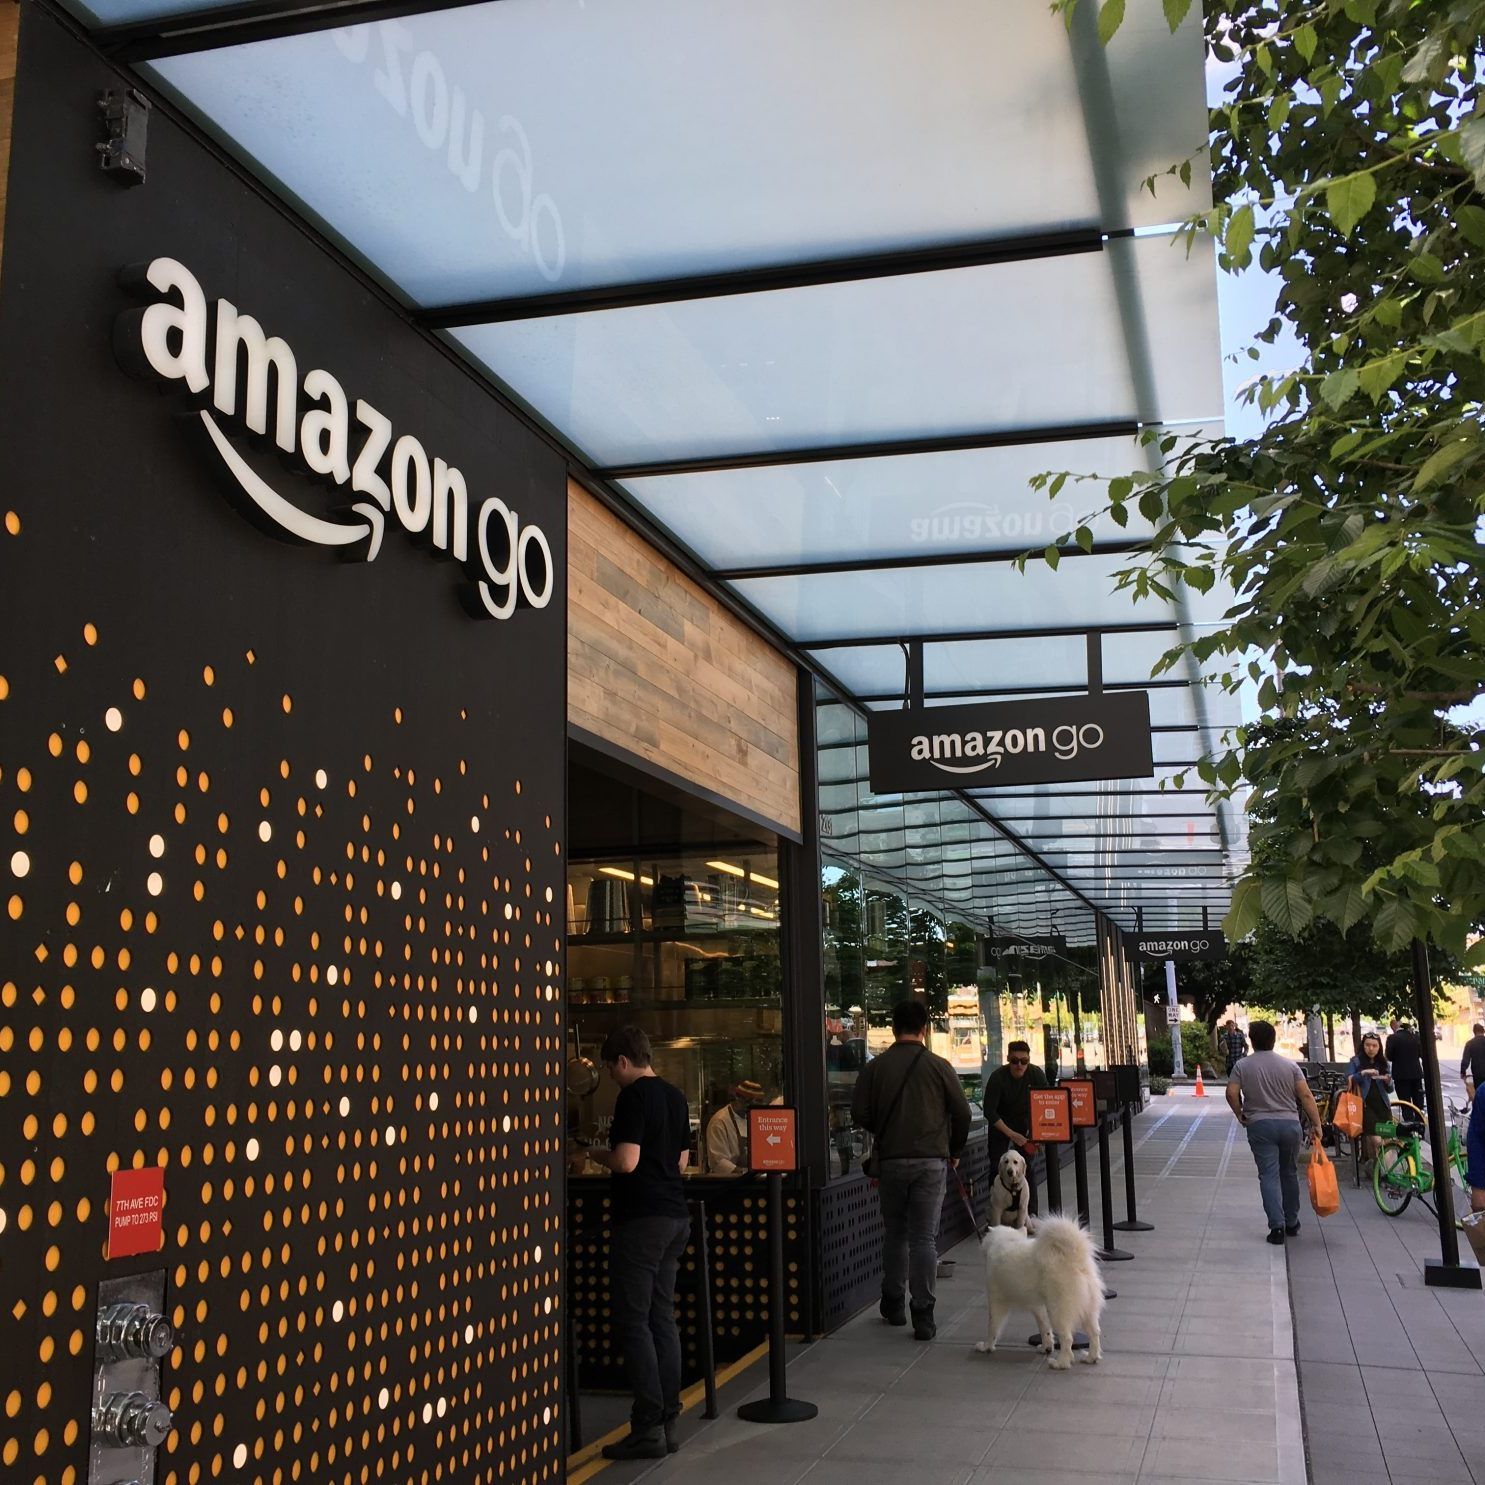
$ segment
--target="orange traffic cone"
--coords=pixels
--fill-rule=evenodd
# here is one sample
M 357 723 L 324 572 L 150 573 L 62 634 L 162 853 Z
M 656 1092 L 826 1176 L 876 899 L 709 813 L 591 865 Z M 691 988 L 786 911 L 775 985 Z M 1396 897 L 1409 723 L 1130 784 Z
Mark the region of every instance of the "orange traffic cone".
M 1193 1097 L 1202 1098 L 1207 1096 L 1205 1091 L 1201 1068 L 1201 1066 L 1198 1062 L 1196 1069 L 1196 1076 L 1194 1093 Z

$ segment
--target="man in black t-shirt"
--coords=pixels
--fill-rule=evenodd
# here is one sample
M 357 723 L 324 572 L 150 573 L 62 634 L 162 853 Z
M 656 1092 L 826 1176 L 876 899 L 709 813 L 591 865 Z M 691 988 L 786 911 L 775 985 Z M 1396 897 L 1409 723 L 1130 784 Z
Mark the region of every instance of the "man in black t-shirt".
M 677 1270 L 691 1231 L 681 1172 L 689 1165 L 689 1109 L 683 1093 L 654 1073 L 650 1040 L 642 1029 L 630 1026 L 608 1034 L 600 1057 L 619 1088 L 610 1128 L 610 1150 L 592 1152 L 591 1158 L 612 1171 L 610 1276 L 611 1304 L 633 1395 L 630 1435 L 602 1451 L 610 1460 L 661 1458 L 676 1450 L 675 1426 L 680 1410 L 681 1348 L 674 1307 Z

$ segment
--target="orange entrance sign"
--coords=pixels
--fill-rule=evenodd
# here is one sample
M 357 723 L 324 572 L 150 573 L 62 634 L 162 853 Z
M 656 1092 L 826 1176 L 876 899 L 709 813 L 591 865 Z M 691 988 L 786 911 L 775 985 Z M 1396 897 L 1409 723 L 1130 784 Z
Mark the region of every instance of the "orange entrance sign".
M 755 1172 L 778 1171 L 794 1171 L 797 1167 L 795 1109 L 769 1106 L 749 1110 L 749 1141 L 750 1169 Z
M 1064 1143 L 1072 1141 L 1071 1097 L 1066 1085 L 1055 1088 L 1030 1090 L 1031 1140 L 1040 1143 Z
M 1095 1127 L 1097 1123 L 1097 1113 L 1094 1081 L 1090 1078 L 1084 1079 L 1064 1079 L 1060 1085 L 1068 1090 L 1071 1103 L 1071 1122 L 1074 1128 L 1086 1128 Z

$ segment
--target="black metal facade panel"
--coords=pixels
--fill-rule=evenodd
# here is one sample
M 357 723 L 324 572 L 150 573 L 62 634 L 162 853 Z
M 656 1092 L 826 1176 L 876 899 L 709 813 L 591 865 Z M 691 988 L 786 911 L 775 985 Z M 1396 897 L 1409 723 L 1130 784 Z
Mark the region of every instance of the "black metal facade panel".
M 703 1204 L 707 1223 L 715 1355 L 718 1367 L 741 1358 L 766 1341 L 768 1329 L 768 1213 L 766 1188 L 761 1181 L 696 1182 L 688 1194 Z M 573 1181 L 569 1191 L 571 1290 L 571 1342 L 577 1350 L 577 1374 L 584 1389 L 623 1390 L 626 1384 L 621 1345 L 612 1323 L 608 1278 L 610 1239 L 606 1177 Z M 700 1331 L 702 1277 L 694 1243 L 687 1247 L 677 1282 L 677 1314 L 683 1350 L 683 1383 L 688 1386 L 702 1378 Z M 787 1327 L 791 1334 L 803 1334 L 807 1251 L 800 1195 L 785 1189 L 785 1232 Z
M 149 124 L 149 181 L 126 191 L 97 169 L 95 96 L 118 80 L 50 18 L 24 11 L 0 313 L 0 837 L 0 1351 L 11 1363 L 0 1435 L 0 1479 L 69 1485 L 87 1478 L 94 1299 L 101 1279 L 162 1269 L 178 1341 L 162 1372 L 175 1429 L 158 1457 L 158 1485 L 228 1478 L 243 1485 L 551 1481 L 561 1478 L 562 1094 L 565 479 L 561 462 L 442 354 L 157 108 Z M 459 605 L 459 573 L 388 525 L 375 562 L 270 539 L 227 500 L 220 458 L 191 408 L 119 369 L 111 338 L 127 299 L 119 269 L 167 255 L 292 346 L 301 367 L 323 367 L 466 475 L 472 501 L 494 494 L 547 534 L 556 580 L 550 607 L 477 622 Z M 162 1250 L 109 1263 L 103 1256 L 111 1170 L 164 1166 Z M 335 497 L 234 432 L 233 447 L 286 497 L 330 520 Z
M 883 1230 L 876 1186 L 860 1174 L 834 1181 L 816 1191 L 816 1267 L 820 1310 L 817 1327 L 825 1334 L 836 1329 L 865 1308 L 876 1303 L 881 1295 Z M 977 1223 L 985 1222 L 991 1173 L 986 1138 L 972 1139 L 961 1161 L 960 1170 Z M 939 1235 L 939 1252 L 944 1253 L 975 1231 L 952 1175 L 947 1186 Z

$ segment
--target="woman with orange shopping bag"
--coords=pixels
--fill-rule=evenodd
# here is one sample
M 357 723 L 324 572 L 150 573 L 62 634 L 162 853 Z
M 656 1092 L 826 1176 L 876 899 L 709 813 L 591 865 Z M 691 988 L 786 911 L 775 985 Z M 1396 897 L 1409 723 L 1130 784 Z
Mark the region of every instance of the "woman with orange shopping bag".
M 1374 1031 L 1363 1035 L 1358 1052 L 1350 1059 L 1348 1093 L 1359 1098 L 1362 1104 L 1360 1133 L 1362 1137 L 1361 1153 L 1364 1161 L 1369 1164 L 1377 1158 L 1380 1141 L 1375 1132 L 1376 1124 L 1391 1119 L 1389 1097 L 1393 1083 L 1380 1035 Z M 1338 1110 L 1337 1127 L 1343 1129 Z M 1363 1178 L 1369 1173 L 1364 1168 Z
M 1313 1096 L 1297 1064 L 1273 1050 L 1277 1034 L 1271 1022 L 1257 1021 L 1250 1023 L 1249 1034 L 1254 1052 L 1237 1063 L 1226 1087 L 1227 1102 L 1245 1129 L 1258 1171 L 1264 1208 L 1268 1221 L 1268 1242 L 1277 1245 L 1300 1232 L 1297 1155 L 1307 1131 L 1319 1152 L 1320 1115 Z

